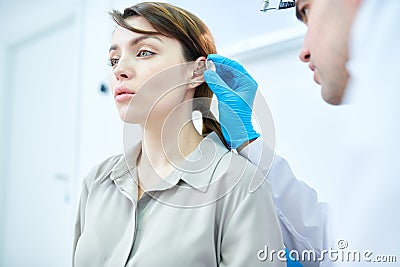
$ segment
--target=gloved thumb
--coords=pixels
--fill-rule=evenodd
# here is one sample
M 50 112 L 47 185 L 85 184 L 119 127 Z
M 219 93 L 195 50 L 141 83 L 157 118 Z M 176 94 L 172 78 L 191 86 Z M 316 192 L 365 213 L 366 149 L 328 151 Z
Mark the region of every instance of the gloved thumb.
M 214 93 L 217 97 L 218 99 L 228 91 L 232 91 L 230 88 L 216 72 L 211 70 L 206 70 L 204 73 L 204 78 L 206 82 L 210 88 Z

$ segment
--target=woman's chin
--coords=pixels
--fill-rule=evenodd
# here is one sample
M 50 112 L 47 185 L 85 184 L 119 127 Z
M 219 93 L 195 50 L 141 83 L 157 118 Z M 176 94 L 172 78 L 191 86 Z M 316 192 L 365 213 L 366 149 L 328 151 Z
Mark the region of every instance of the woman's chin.
M 119 112 L 120 118 L 124 123 L 135 124 L 142 124 L 144 123 L 142 118 L 137 114 L 133 114 L 125 112 L 124 112 L 120 110 Z

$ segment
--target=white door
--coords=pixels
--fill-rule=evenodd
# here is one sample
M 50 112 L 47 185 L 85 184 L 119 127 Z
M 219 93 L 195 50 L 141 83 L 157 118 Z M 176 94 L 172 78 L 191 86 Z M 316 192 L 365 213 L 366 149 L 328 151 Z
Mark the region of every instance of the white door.
M 64 20 L 38 32 L 29 34 L 27 38 L 10 47 L 6 52 L 7 56 L 7 107 L 7 144 L 8 148 L 5 152 L 7 156 L 5 184 L 5 203 L 0 203 L 0 214 L 3 227 L 0 231 L 0 240 L 3 248 L 0 255 L 0 266 L 9 267 L 62 267 L 71 265 L 71 255 L 74 213 L 70 193 L 75 178 L 77 161 L 77 140 L 78 88 L 77 83 L 79 62 L 78 53 L 78 24 L 75 17 L 68 20 Z

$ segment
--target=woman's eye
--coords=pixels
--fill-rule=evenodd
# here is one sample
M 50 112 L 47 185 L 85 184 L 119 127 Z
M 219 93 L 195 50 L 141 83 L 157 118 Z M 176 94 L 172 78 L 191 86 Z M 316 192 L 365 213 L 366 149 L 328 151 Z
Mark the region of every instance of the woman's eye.
M 140 50 L 137 55 L 139 57 L 145 57 L 150 56 L 156 54 L 148 50 Z
M 119 59 L 114 58 L 110 58 L 108 61 L 108 65 L 112 67 L 113 67 L 118 64 Z

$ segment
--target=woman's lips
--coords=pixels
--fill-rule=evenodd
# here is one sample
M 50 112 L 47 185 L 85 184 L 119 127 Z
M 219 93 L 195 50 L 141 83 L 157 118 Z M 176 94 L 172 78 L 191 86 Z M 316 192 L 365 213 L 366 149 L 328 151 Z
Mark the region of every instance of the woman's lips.
M 115 89 L 114 93 L 114 97 L 117 102 L 124 102 L 131 99 L 135 93 L 131 91 L 125 87 L 119 87 Z
M 134 93 L 123 93 L 115 96 L 115 100 L 118 102 L 124 102 L 131 99 L 133 97 Z

